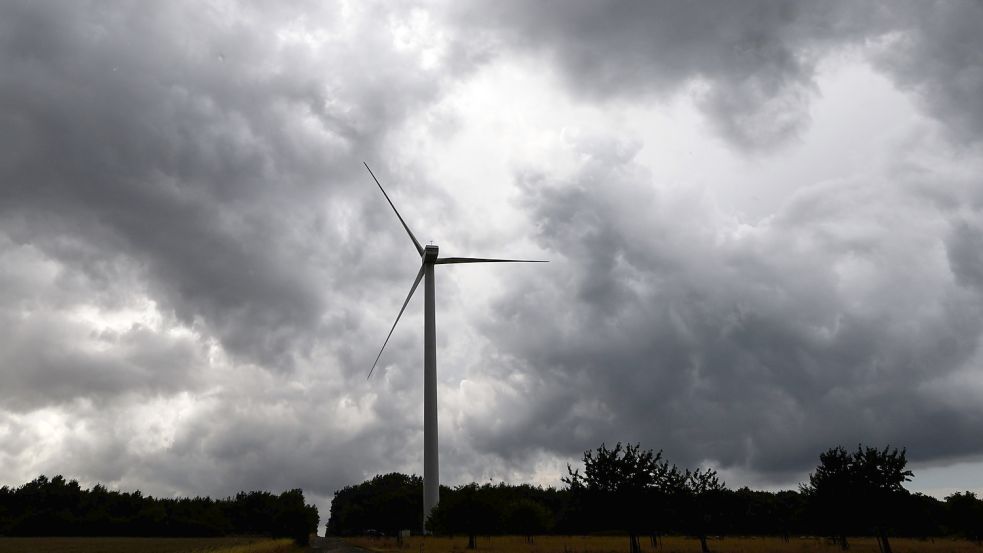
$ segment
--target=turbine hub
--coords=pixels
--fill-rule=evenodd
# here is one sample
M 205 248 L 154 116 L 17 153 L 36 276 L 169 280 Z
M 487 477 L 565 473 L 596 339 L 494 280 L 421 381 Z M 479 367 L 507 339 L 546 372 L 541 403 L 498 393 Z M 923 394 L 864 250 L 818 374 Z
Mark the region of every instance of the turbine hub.
M 423 256 L 423 263 L 431 263 L 435 262 L 438 256 L 438 246 L 430 244 L 425 246 Z

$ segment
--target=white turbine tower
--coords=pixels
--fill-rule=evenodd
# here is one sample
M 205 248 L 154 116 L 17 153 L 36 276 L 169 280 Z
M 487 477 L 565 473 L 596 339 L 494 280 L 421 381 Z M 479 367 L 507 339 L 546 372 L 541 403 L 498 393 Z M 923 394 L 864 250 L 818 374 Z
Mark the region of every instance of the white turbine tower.
M 457 257 L 439 258 L 437 245 L 422 246 L 416 238 L 367 164 L 363 163 L 389 203 L 422 259 L 422 264 L 409 292 L 379 353 L 367 377 L 371 376 L 400 318 L 422 279 L 425 279 L 424 338 L 424 472 L 423 511 L 424 533 L 426 521 L 431 511 L 439 502 L 438 446 L 437 431 L 436 366 L 435 300 L 434 283 L 434 266 L 438 264 L 519 262 L 524 263 L 541 263 L 545 261 Z

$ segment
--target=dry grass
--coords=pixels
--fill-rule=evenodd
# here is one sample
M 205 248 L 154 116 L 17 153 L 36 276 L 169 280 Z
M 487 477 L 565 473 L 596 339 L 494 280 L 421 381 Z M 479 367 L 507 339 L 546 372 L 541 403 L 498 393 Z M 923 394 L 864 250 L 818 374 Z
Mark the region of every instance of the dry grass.
M 271 540 L 263 538 L 238 537 L 234 538 L 161 538 L 83 537 L 16 538 L 0 538 L 0 553 L 207 553 L 284 553 L 302 551 L 289 540 Z
M 244 545 L 239 545 L 227 548 L 216 550 L 215 553 L 290 553 L 302 551 L 306 549 L 298 546 L 290 539 L 280 539 L 276 540 L 266 540 Z
M 478 537 L 478 553 L 627 553 L 629 540 L 624 536 L 538 536 L 531 545 L 523 537 L 504 536 L 500 537 Z M 736 537 L 710 540 L 709 547 L 716 553 L 841 553 L 839 547 L 820 538 L 793 538 L 788 542 L 773 537 Z M 467 536 L 451 537 L 414 537 L 407 539 L 402 548 L 397 546 L 394 539 L 350 538 L 346 542 L 374 551 L 384 553 L 467 553 Z M 969 541 L 948 539 L 922 540 L 896 538 L 890 540 L 894 553 L 983 553 L 983 547 Z M 663 538 L 661 547 L 652 546 L 647 536 L 641 538 L 642 552 L 657 553 L 700 553 L 700 545 L 697 539 L 676 536 Z M 876 540 L 872 538 L 851 538 L 849 553 L 881 553 Z

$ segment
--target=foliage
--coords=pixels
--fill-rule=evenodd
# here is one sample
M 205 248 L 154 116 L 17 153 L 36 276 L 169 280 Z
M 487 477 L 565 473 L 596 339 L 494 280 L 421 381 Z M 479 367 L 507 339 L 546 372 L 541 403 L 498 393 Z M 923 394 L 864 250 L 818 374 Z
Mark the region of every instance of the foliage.
M 504 527 L 518 534 L 526 536 L 528 542 L 532 542 L 534 536 L 549 532 L 553 524 L 553 516 L 549 509 L 543 504 L 528 498 L 521 498 L 511 506 L 505 516 Z
M 395 473 L 376 476 L 370 480 L 359 484 L 347 486 L 341 490 L 335 492 L 327 528 L 328 533 L 334 535 L 349 535 L 374 530 L 379 531 L 387 535 L 395 535 L 399 530 L 410 529 L 417 531 L 422 528 L 422 493 L 423 487 L 422 478 Z
M 435 532 L 444 534 L 451 533 L 463 533 L 469 535 L 468 549 L 476 549 L 476 535 L 481 534 L 489 534 L 498 531 L 501 523 L 501 509 L 497 509 L 489 493 L 483 493 L 477 484 L 470 484 L 457 487 L 453 493 L 445 494 L 440 503 L 433 511 L 428 522 L 428 529 Z
M 223 553 L 299 553 L 300 549 L 290 540 L 272 540 L 260 537 L 180 538 L 141 537 L 0 537 L 0 553 L 129 553 L 137 551 L 141 553 L 202 553 L 206 552 Z
M 905 449 L 880 449 L 858 445 L 857 451 L 850 455 L 842 446 L 834 447 L 820 455 L 820 464 L 810 478 L 809 484 L 801 488 L 808 497 L 814 514 L 828 533 L 837 536 L 843 549 L 847 549 L 846 535 L 854 533 L 874 533 L 880 541 L 885 553 L 892 553 L 888 535 L 893 528 L 893 522 L 902 518 L 902 506 L 911 504 L 907 499 L 908 493 L 903 486 L 914 474 L 906 468 L 907 462 Z
M 973 492 L 967 491 L 963 493 L 956 493 L 946 497 L 945 504 L 951 531 L 956 534 L 979 543 L 983 541 L 983 499 L 978 498 Z
M 577 470 L 568 467 L 564 488 L 558 490 L 525 485 L 491 484 L 441 488 L 441 502 L 433 514 L 430 528 L 442 535 L 476 536 L 481 538 L 481 549 L 487 550 L 483 536 L 562 534 L 611 534 L 636 536 L 629 540 L 629 550 L 642 547 L 640 537 L 649 536 L 648 543 L 668 534 L 685 534 L 699 538 L 692 543 L 714 549 L 717 539 L 710 536 L 775 536 L 785 541 L 801 535 L 874 536 L 882 548 L 891 548 L 887 535 L 930 539 L 952 534 L 980 540 L 983 502 L 971 494 L 956 494 L 943 502 L 932 497 L 907 492 L 903 486 L 911 477 L 904 450 L 859 447 L 854 454 L 839 446 L 822 453 L 816 470 L 799 490 L 767 491 L 727 489 L 712 469 L 679 469 L 658 453 L 635 444 L 603 446 L 585 453 L 583 467 Z M 422 479 L 393 473 L 336 492 L 329 529 L 334 535 L 358 535 L 372 528 L 392 537 L 399 529 L 419 530 L 422 508 Z
M 287 491 L 279 495 L 259 491 L 238 493 L 234 498 L 215 500 L 205 497 L 166 499 L 144 496 L 140 491 L 130 492 L 111 491 L 99 484 L 88 490 L 82 489 L 76 480 L 67 481 L 60 475 L 49 479 L 43 475 L 17 488 L 0 487 L 0 536 L 217 536 L 250 534 L 293 538 L 297 543 L 306 544 L 310 533 L 316 531 L 318 520 L 317 507 L 305 504 L 302 491 L 298 489 Z
M 720 534 L 722 529 L 721 523 L 726 515 L 725 511 L 726 497 L 724 483 L 720 481 L 715 470 L 707 469 L 687 470 L 683 481 L 683 492 L 681 502 L 683 506 L 683 519 L 688 527 L 690 533 L 699 539 L 702 553 L 709 553 L 707 537 L 710 533 Z
M 442 490 L 441 501 L 430 516 L 429 529 L 439 534 L 463 534 L 469 536 L 468 547 L 475 548 L 477 535 L 499 535 L 506 532 L 523 534 L 529 537 L 546 531 L 553 526 L 553 508 L 557 503 L 556 499 L 557 491 L 551 488 L 544 489 L 527 485 L 511 486 L 504 484 L 495 485 L 487 484 L 481 486 L 471 484 L 458 487 L 452 490 Z
M 851 473 L 851 458 L 845 448 L 838 446 L 820 454 L 820 462 L 815 472 L 810 475 L 808 485 L 801 486 L 802 493 L 807 496 L 810 514 L 817 523 L 821 534 L 837 536 L 843 548 L 846 549 L 846 536 L 853 530 L 852 525 L 855 519 L 852 510 L 853 483 Z
M 651 533 L 661 522 L 651 516 L 653 511 L 658 512 L 674 499 L 682 495 L 686 487 L 687 476 L 663 459 L 661 451 L 643 450 L 639 444 L 622 446 L 619 441 L 613 449 L 609 449 L 603 444 L 594 451 L 586 451 L 583 458 L 584 468 L 583 474 L 568 467 L 568 476 L 563 478 L 578 509 L 592 522 L 607 530 L 623 530 L 629 534 L 629 550 L 634 553 L 640 550 L 639 535 L 647 531 Z

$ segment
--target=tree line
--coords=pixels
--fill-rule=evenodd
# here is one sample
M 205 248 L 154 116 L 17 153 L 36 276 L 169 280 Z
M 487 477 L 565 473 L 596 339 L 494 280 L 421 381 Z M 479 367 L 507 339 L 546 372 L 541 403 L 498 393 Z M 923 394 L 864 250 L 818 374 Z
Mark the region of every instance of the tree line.
M 704 552 L 709 550 L 707 537 L 729 535 L 828 536 L 846 550 L 849 546 L 848 536 L 876 536 L 883 553 L 891 553 L 890 536 L 921 537 L 959 536 L 983 542 L 983 501 L 972 492 L 956 493 L 942 500 L 906 490 L 904 484 L 911 480 L 905 450 L 859 446 L 854 452 L 837 446 L 821 454 L 816 468 L 797 490 L 767 491 L 728 488 L 712 468 L 685 469 L 669 462 L 658 452 L 620 443 L 585 452 L 582 469 L 568 469 L 560 489 L 502 483 L 441 488 L 441 501 L 426 524 L 434 533 L 469 536 L 469 548 L 475 548 L 477 535 L 525 535 L 530 540 L 541 534 L 627 533 L 631 552 L 639 551 L 642 538 L 656 542 L 663 534 L 688 535 L 699 538 Z M 372 530 L 393 536 L 400 530 L 422 528 L 422 478 L 392 472 L 335 492 L 327 529 L 331 535 L 353 535 Z
M 143 495 L 140 491 L 128 492 L 113 491 L 100 484 L 84 490 L 76 480 L 67 481 L 61 475 L 50 478 L 42 476 L 17 488 L 0 487 L 0 536 L 122 536 L 189 537 L 238 535 L 263 535 L 292 538 L 299 543 L 306 544 L 310 533 L 316 531 L 319 519 L 317 507 L 305 503 L 302 489 L 293 489 L 277 495 L 263 491 L 240 492 L 233 497 L 217 500 L 206 497 L 184 498 L 157 498 Z

